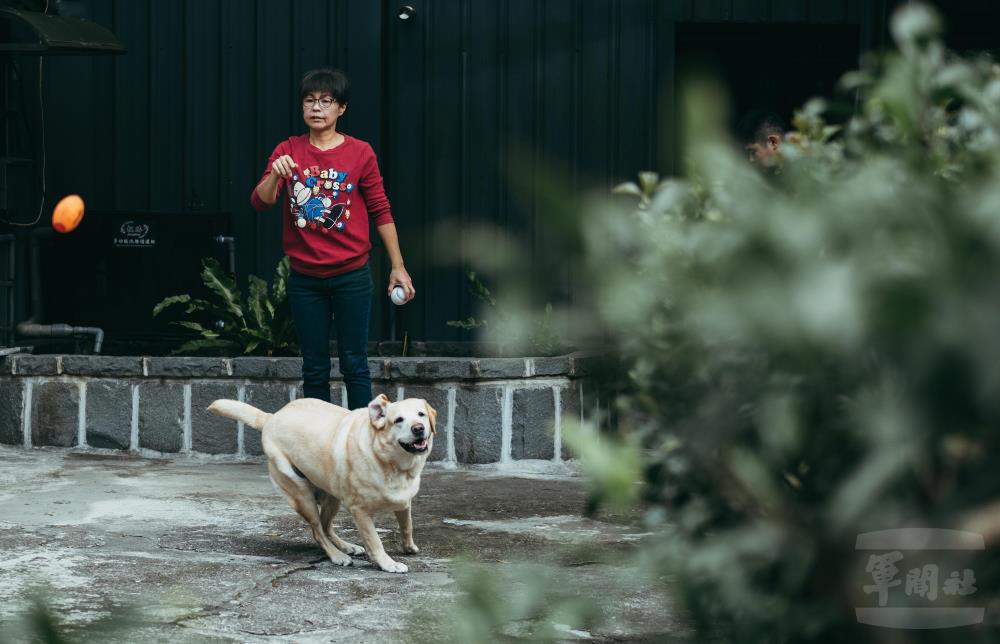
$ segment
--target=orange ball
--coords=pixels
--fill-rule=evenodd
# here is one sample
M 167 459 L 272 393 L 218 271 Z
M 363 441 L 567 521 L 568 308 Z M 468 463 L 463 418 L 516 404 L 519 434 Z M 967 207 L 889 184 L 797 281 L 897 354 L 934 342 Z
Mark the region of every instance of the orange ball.
M 52 219 L 52 226 L 57 232 L 64 233 L 68 233 L 75 229 L 81 222 L 84 214 L 85 207 L 83 199 L 79 195 L 73 194 L 65 197 L 58 202 L 54 209 Z

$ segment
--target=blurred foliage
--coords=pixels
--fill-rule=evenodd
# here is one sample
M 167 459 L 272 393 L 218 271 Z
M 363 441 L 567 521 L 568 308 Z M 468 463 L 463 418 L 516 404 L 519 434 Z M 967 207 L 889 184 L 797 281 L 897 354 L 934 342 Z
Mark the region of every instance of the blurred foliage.
M 451 610 L 462 616 L 449 629 L 417 628 L 413 634 L 413 641 L 466 643 L 505 640 L 525 642 L 550 642 L 571 635 L 573 630 L 589 628 L 597 622 L 600 608 L 594 602 L 574 589 L 552 583 L 552 571 L 549 565 L 537 563 L 513 563 L 499 576 L 494 566 L 484 566 L 469 560 L 458 560 L 454 566 L 454 575 L 463 592 Z M 417 621 L 431 618 L 422 611 Z
M 541 316 L 529 325 L 523 325 L 516 318 L 517 311 L 508 309 L 499 303 L 490 290 L 475 271 L 469 271 L 467 275 L 470 293 L 482 303 L 483 318 L 470 317 L 464 320 L 452 320 L 447 322 L 447 326 L 459 328 L 468 331 L 483 329 L 487 338 L 494 339 L 500 355 L 507 356 L 513 355 L 550 356 L 565 353 L 568 349 L 553 328 L 551 303 L 547 303 Z
M 587 509 L 587 514 L 592 514 L 602 507 L 620 511 L 630 508 L 637 502 L 640 489 L 636 484 L 642 474 L 642 458 L 637 434 L 625 437 L 620 441 L 613 441 L 601 436 L 594 422 L 581 423 L 567 418 L 562 427 L 562 437 L 574 457 L 579 460 L 583 470 L 587 473 L 592 490 Z
M 245 299 L 233 275 L 224 271 L 216 259 L 203 257 L 202 281 L 215 296 L 213 301 L 193 298 L 188 294 L 167 297 L 154 307 L 152 316 L 157 316 L 166 309 L 178 305 L 186 305 L 184 314 L 198 313 L 201 317 L 193 320 L 175 321 L 171 323 L 198 333 L 200 337 L 186 342 L 172 353 L 219 352 L 238 355 L 258 355 L 275 356 L 294 355 L 296 351 L 296 337 L 287 296 L 287 282 L 290 271 L 288 257 L 283 257 L 277 266 L 270 295 L 267 282 L 254 274 L 248 277 L 248 293 Z
M 621 447 L 605 434 L 599 444 L 569 433 L 593 478 L 595 499 L 628 502 L 630 472 L 641 472 L 641 501 L 655 538 L 645 541 L 638 558 L 667 595 L 681 598 L 699 639 L 733 642 L 844 642 L 952 641 L 959 630 L 896 631 L 857 625 L 854 606 L 876 606 L 874 596 L 863 594 L 865 553 L 855 551 L 856 534 L 918 525 L 983 533 L 988 548 L 1000 545 L 1000 480 L 990 462 L 1000 446 L 1000 155 L 1000 68 L 990 58 L 960 59 L 942 47 L 937 13 L 922 3 L 907 3 L 892 17 L 897 51 L 867 58 L 841 84 L 858 108 L 847 124 L 827 123 L 828 101 L 812 100 L 799 110 L 776 163 L 767 168 L 753 167 L 723 132 L 725 101 L 719 88 L 705 82 L 685 92 L 687 166 L 684 178 L 664 178 L 647 172 L 576 216 L 583 240 L 580 308 L 567 319 L 584 321 L 573 341 L 604 340 L 627 374 L 615 403 Z M 973 564 L 979 590 L 966 605 L 997 606 L 1000 563 L 980 556 Z M 970 627 L 959 632 L 969 642 L 992 641 L 987 631 Z M 624 207 L 622 194 L 639 198 Z
M 27 592 L 27 608 L 12 619 L 0 622 L 0 642 L 29 642 L 35 644 L 71 644 L 89 642 L 128 641 L 131 632 L 146 624 L 140 618 L 137 610 L 130 606 L 115 606 L 101 617 L 82 623 L 70 623 L 58 608 L 58 593 L 51 587 L 36 586 Z

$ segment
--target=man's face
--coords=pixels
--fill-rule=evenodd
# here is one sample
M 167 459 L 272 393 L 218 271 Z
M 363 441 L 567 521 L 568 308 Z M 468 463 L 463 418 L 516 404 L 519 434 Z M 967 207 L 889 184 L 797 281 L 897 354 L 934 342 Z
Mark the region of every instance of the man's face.
M 777 134 L 769 134 L 763 139 L 749 143 L 745 147 L 745 151 L 751 163 L 766 165 L 773 161 L 779 152 L 781 143 L 781 137 Z

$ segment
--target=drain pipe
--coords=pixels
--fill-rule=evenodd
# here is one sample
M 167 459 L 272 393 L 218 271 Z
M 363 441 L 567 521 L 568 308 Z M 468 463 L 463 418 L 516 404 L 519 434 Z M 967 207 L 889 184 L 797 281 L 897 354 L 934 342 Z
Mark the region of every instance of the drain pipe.
M 56 337 L 73 337 L 91 335 L 94 339 L 94 354 L 100 354 L 105 334 L 102 329 L 95 327 L 78 327 L 62 323 L 56 324 L 42 324 L 38 322 L 42 317 L 42 300 L 39 237 L 52 233 L 47 228 L 36 228 L 29 231 L 30 249 L 29 256 L 31 286 L 30 290 L 31 308 L 31 314 L 28 319 L 18 324 L 15 329 L 16 335 L 27 337 L 47 338 Z
M 19 336 L 40 338 L 63 337 L 76 337 L 86 335 L 94 335 L 94 354 L 100 354 L 104 336 L 103 330 L 97 327 L 79 327 L 61 323 L 55 324 L 37 324 L 30 318 L 17 325 L 16 331 Z
M 232 275 L 236 273 L 235 264 L 235 238 L 231 236 L 224 236 L 220 234 L 214 238 L 214 241 L 220 244 L 224 244 L 228 246 L 229 262 L 229 271 Z

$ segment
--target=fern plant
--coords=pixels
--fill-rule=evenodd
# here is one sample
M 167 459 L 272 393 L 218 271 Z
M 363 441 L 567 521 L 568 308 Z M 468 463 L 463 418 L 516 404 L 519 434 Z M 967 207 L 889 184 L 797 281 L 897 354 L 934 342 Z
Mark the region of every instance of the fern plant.
M 486 335 L 496 339 L 501 355 L 524 346 L 532 355 L 545 356 L 558 354 L 566 349 L 553 327 L 551 303 L 546 303 L 544 314 L 530 321 L 515 315 L 502 306 L 490 290 L 483 282 L 475 271 L 469 271 L 467 275 L 470 292 L 484 304 L 487 317 L 483 318 L 469 317 L 463 320 L 453 320 L 446 322 L 447 326 L 458 328 L 468 331 L 483 329 Z M 525 327 L 526 322 L 531 325 Z
M 201 321 L 193 320 L 175 321 L 171 323 L 198 333 L 201 337 L 186 342 L 172 353 L 177 354 L 210 351 L 222 351 L 247 355 L 289 355 L 296 351 L 295 332 L 290 313 L 286 288 L 289 271 L 288 257 L 284 257 L 278 264 L 270 294 L 266 280 L 251 274 L 248 279 L 248 292 L 245 299 L 233 276 L 224 271 L 218 261 L 213 258 L 203 258 L 201 276 L 205 285 L 215 296 L 213 301 L 192 297 L 188 293 L 167 297 L 154 307 L 152 315 L 157 316 L 167 309 L 179 305 L 184 306 L 184 314 L 198 313 Z M 213 321 L 208 327 L 204 322 L 206 318 Z
M 475 271 L 469 271 L 467 274 L 470 284 L 469 288 L 471 293 L 485 304 L 492 311 L 497 311 L 497 301 L 488 288 L 479 278 Z M 471 316 L 463 320 L 453 320 L 446 322 L 447 326 L 458 328 L 469 331 L 489 326 L 487 320 Z

